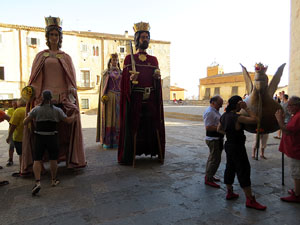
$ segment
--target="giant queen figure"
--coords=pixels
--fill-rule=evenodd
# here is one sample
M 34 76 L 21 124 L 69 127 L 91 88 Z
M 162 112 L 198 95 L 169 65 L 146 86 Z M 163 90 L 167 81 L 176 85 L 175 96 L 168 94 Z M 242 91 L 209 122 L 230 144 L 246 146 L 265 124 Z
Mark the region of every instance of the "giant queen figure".
M 23 89 L 22 96 L 27 99 L 26 114 L 35 106 L 42 102 L 42 97 L 41 93 L 45 90 L 50 90 L 53 94 L 53 104 L 61 108 L 68 116 L 75 114 L 76 120 L 71 124 L 67 124 L 62 122 L 58 124 L 59 144 L 60 148 L 58 161 L 65 161 L 68 168 L 76 168 L 86 166 L 86 162 L 84 149 L 80 116 L 79 111 L 79 105 L 77 93 L 76 78 L 75 70 L 70 56 L 66 53 L 60 50 L 62 46 L 62 39 L 63 37 L 60 18 L 51 16 L 45 18 L 46 24 L 45 33 L 46 39 L 46 43 L 49 48 L 38 53 L 33 62 L 30 76 L 28 86 Z M 34 132 L 35 124 L 33 123 L 25 127 L 23 139 L 22 167 L 21 170 L 22 174 L 29 172 L 33 164 L 32 155 L 34 151 Z

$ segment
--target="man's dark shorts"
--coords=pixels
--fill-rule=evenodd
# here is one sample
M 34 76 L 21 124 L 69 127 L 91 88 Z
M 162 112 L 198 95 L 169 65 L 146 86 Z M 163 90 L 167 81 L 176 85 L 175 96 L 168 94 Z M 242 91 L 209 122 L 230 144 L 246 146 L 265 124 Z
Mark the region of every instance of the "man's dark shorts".
M 57 160 L 58 158 L 59 148 L 58 137 L 57 133 L 56 135 L 46 135 L 34 134 L 36 135 L 35 142 L 35 149 L 34 160 L 37 161 L 41 161 L 43 158 L 45 151 L 47 150 L 49 155 L 49 159 L 52 160 Z
M 16 149 L 16 151 L 19 156 L 22 155 L 22 142 L 19 142 L 15 141 L 13 142 Z

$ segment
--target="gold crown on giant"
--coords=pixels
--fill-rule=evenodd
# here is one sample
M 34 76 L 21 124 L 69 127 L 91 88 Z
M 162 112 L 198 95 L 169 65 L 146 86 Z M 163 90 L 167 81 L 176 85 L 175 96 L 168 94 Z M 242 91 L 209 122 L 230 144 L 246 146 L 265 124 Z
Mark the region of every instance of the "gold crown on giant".
M 110 55 L 110 59 L 115 58 L 119 59 L 118 58 L 118 54 L 117 53 L 113 53 Z
M 133 28 L 135 33 L 139 31 L 148 31 L 150 30 L 150 26 L 149 23 L 142 22 L 134 24 L 134 27 Z
M 47 27 L 50 26 L 56 26 L 61 27 L 62 23 L 62 22 L 59 17 L 54 17 L 48 16 L 50 17 L 45 17 L 45 22 Z

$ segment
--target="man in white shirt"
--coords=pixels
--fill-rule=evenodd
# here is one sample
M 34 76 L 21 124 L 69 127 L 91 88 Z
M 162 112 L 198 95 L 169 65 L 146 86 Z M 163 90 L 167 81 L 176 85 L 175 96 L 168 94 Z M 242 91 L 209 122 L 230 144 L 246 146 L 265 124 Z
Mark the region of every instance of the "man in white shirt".
M 210 152 L 206 165 L 206 169 L 205 184 L 217 188 L 221 186 L 214 182 L 221 181 L 214 176 L 218 169 L 221 161 L 221 155 L 223 147 L 223 137 L 224 135 L 217 132 L 217 128 L 221 115 L 218 110 L 222 107 L 223 99 L 219 96 L 215 96 L 210 99 L 210 105 L 205 111 L 203 115 L 206 130 L 206 134 L 205 141 L 209 148 Z

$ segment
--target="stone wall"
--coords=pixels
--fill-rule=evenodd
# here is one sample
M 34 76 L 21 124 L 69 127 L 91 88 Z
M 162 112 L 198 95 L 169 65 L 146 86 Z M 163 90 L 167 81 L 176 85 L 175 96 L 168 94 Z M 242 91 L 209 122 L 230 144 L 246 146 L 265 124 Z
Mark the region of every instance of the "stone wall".
M 289 83 L 288 92 L 291 97 L 293 95 L 300 96 L 300 42 L 300 0 L 291 0 L 291 19 L 290 50 L 290 58 L 289 79 Z

